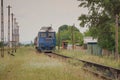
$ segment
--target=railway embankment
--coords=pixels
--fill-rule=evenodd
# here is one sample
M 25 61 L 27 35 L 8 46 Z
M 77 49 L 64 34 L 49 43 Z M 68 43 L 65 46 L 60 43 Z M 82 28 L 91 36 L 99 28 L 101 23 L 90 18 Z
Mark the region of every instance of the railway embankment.
M 74 50 L 70 49 L 68 50 L 64 50 L 56 51 L 56 53 L 67 56 L 80 59 L 92 62 L 104 65 L 116 68 L 120 69 L 120 60 L 115 60 L 113 56 L 102 56 L 94 55 L 87 53 L 84 49 L 84 51 L 80 49 Z
M 30 47 L 22 47 L 18 49 L 16 53 L 13 54 L 16 56 L 12 56 L 6 53 L 5 52 L 5 56 L 4 58 L 0 58 L 0 80 L 100 80 L 102 79 L 98 78 L 91 74 L 83 71 L 81 68 L 81 66 L 74 66 L 69 64 L 65 62 L 63 62 L 58 59 L 52 58 L 45 55 L 43 54 L 45 53 L 40 53 L 36 52 L 36 50 L 34 48 Z

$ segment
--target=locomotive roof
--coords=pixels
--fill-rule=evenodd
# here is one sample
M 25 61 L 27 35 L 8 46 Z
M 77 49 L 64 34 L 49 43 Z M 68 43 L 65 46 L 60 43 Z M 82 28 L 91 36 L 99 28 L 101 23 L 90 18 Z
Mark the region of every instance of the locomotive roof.
M 42 27 L 39 32 L 47 32 L 45 31 L 52 32 L 56 32 L 51 28 L 53 27 Z

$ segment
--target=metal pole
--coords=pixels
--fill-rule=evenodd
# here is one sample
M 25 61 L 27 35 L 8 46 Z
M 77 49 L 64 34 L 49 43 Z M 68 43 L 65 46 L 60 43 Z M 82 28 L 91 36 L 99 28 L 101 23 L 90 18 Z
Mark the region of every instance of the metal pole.
M 74 49 L 74 26 L 76 25 L 73 25 L 71 29 L 72 37 L 72 49 Z
M 8 8 L 8 55 L 10 52 L 10 8 L 11 8 L 9 4 L 7 8 Z
M 117 13 L 116 15 L 116 22 L 115 33 L 116 33 L 115 37 L 116 35 L 115 40 L 115 57 L 118 61 L 119 56 L 118 45 L 118 19 L 119 17 Z
M 17 26 L 18 31 L 16 32 L 18 32 L 17 37 L 18 37 L 17 40 L 17 44 L 19 47 L 19 26 Z
M 16 48 L 17 38 L 16 40 L 17 36 L 17 25 L 16 18 L 14 18 L 14 41 L 15 51 L 16 53 Z
M 4 9 L 3 11 L 4 7 L 3 3 L 4 5 L 3 0 L 1 0 L 1 41 L 3 44 L 2 48 L 1 49 L 1 57 L 4 57 Z
M 11 12 L 11 16 L 12 26 L 12 52 L 13 54 L 13 49 L 15 48 L 13 48 L 14 36 L 13 38 L 14 35 L 13 30 L 14 32 L 13 28 L 14 24 L 13 26 L 14 23 L 13 18 L 14 14 L 12 13 Z
M 73 24 L 73 41 L 74 49 L 76 49 L 75 44 L 75 34 L 74 27 L 75 29 L 75 24 Z
M 60 29 L 58 29 L 58 50 L 60 50 Z

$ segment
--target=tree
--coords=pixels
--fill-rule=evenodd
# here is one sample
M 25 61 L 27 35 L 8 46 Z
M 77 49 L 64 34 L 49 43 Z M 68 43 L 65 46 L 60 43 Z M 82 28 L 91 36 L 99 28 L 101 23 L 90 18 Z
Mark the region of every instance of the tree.
M 91 29 L 87 30 L 88 31 L 84 32 L 84 36 L 87 37 L 88 36 L 92 36 L 92 34 L 90 30 Z
M 118 57 L 118 19 L 120 12 L 120 0 L 77 0 L 82 2 L 80 4 L 79 6 L 82 7 L 84 7 L 89 9 L 89 15 L 82 15 L 79 17 L 79 21 L 80 19 L 81 21 L 80 25 L 83 26 L 87 25 L 88 26 L 92 29 L 90 30 L 94 29 L 96 31 L 92 31 L 94 32 L 92 33 L 97 32 L 95 35 L 94 33 L 93 36 L 98 37 L 99 41 L 99 42 L 101 46 L 106 48 L 109 49 L 113 46 L 114 46 L 114 45 L 116 41 L 116 46 L 115 50 L 116 54 L 115 55 L 117 59 Z M 114 34 L 116 34 L 116 39 L 114 39 Z M 114 31 L 110 29 L 114 29 L 114 26 L 116 30 Z M 110 44 L 107 44 L 108 42 Z M 95 28 L 92 28 L 93 27 Z M 106 42 L 107 40 L 107 43 Z M 110 43 L 111 42 L 113 43 Z
M 3 47 L 3 42 L 0 42 L 0 48 Z
M 71 38 L 72 38 L 71 32 L 72 26 L 67 25 L 63 25 L 59 27 L 60 32 L 60 45 L 62 40 L 67 41 L 71 44 L 72 42 Z M 82 46 L 83 40 L 83 36 L 81 32 L 80 34 L 80 31 L 75 27 L 73 28 L 74 32 L 74 39 L 75 41 L 73 42 L 81 44 Z M 58 38 L 59 34 L 58 32 L 56 38 L 57 36 Z M 57 38 L 57 43 L 58 45 L 58 41 L 59 41 Z

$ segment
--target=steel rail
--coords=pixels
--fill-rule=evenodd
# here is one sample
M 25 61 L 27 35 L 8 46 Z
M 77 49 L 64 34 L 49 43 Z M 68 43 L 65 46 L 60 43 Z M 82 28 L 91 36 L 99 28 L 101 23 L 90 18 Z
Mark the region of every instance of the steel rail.
M 71 59 L 79 61 L 85 64 L 84 65 L 83 67 L 86 68 L 95 67 L 98 72 L 102 72 L 104 74 L 99 76 L 101 76 L 101 77 L 105 79 L 106 78 L 108 80 L 120 80 L 120 69 L 115 68 L 108 66 L 96 63 L 84 60 L 76 58 L 63 55 L 55 53 L 50 53 L 60 57 L 67 59 Z M 93 69 L 92 73 L 95 72 Z M 99 73 L 97 74 L 96 72 L 95 74 L 99 75 Z M 88 71 L 90 71 L 89 69 Z M 48 52 L 48 54 L 49 54 L 49 53 Z M 85 68 L 85 70 L 86 70 L 86 69 Z

